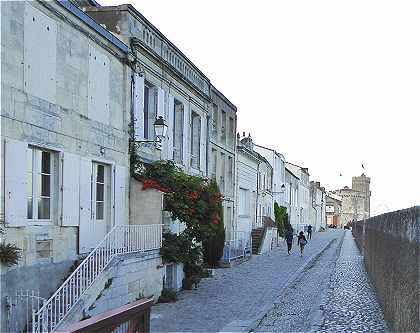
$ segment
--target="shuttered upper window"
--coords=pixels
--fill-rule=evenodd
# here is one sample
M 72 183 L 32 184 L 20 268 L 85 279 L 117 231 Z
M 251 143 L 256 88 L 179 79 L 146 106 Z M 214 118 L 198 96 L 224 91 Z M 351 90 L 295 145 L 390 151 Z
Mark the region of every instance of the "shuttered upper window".
M 184 127 L 184 107 L 182 103 L 175 99 L 174 102 L 174 110 L 173 143 L 173 157 L 175 162 L 180 163 L 182 162 L 183 152 L 183 135 L 184 135 L 183 131 Z
M 146 82 L 144 86 L 144 138 L 148 140 L 155 140 L 154 124 L 157 116 L 157 88 Z
M 192 111 L 191 116 L 190 132 L 191 134 L 191 166 L 194 168 L 198 169 L 200 166 L 200 156 L 201 122 L 200 117 L 197 113 L 193 112 Z

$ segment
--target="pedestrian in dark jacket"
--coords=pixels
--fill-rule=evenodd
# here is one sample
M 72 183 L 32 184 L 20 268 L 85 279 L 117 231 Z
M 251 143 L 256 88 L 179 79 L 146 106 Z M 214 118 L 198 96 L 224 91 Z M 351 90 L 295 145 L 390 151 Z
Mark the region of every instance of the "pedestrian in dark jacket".
M 288 228 L 285 235 L 286 244 L 287 243 L 288 254 L 289 256 L 292 248 L 293 238 L 293 230 L 292 228 Z
M 301 256 L 303 256 L 303 254 L 304 248 L 307 243 L 307 240 L 302 230 L 299 234 L 297 241 L 300 247 L 301 252 Z
M 307 229 L 308 239 L 311 239 L 312 233 L 312 226 L 310 225 L 309 224 Z

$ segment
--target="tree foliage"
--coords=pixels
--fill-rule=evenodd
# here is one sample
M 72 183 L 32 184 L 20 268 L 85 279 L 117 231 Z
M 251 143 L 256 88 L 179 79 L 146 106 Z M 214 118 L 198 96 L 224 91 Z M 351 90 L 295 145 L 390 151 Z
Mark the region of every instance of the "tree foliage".
M 275 220 L 276 222 L 278 234 L 283 237 L 284 237 L 285 233 L 285 230 L 288 229 L 289 225 L 288 217 L 287 208 L 283 206 L 279 206 L 277 202 L 275 202 L 274 207 Z
M 0 242 L 0 262 L 5 265 L 8 266 L 12 266 L 17 265 L 21 257 L 21 249 L 20 249 L 16 246 L 12 244 L 4 242 Z
M 0 241 L 0 263 L 10 267 L 11 266 L 17 265 L 22 255 L 22 250 L 15 245 L 4 241 Z M 5 233 L 4 229 L 2 225 L 0 225 L 0 235 L 4 235 Z

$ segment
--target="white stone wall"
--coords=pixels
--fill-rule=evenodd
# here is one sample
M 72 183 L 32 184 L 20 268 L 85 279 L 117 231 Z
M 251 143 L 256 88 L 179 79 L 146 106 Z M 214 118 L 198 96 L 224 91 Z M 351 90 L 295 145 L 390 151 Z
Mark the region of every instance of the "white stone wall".
M 124 53 L 105 38 L 83 23 L 55 1 L 42 3 L 35 1 L 11 1 L 1 3 L 1 48 L 8 51 L 2 53 L 2 74 L 1 91 L 2 99 L 1 122 L 1 184 L 0 201 L 8 203 L 1 206 L 0 218 L 7 225 L 5 238 L 23 249 L 22 258 L 18 266 L 8 270 L 4 279 L 15 282 L 7 290 L 11 293 L 20 288 L 38 290 L 47 298 L 57 287 L 78 253 L 78 238 L 79 214 L 82 208 L 79 204 L 79 193 L 86 194 L 79 184 L 86 184 L 76 175 L 82 159 L 102 162 L 110 168 L 110 179 L 106 189 L 109 194 L 106 229 L 110 229 L 116 220 L 120 223 L 128 223 L 128 124 L 130 120 L 130 69 L 123 63 Z M 27 174 L 25 158 L 6 171 L 15 173 L 15 178 L 5 177 L 5 162 L 10 161 L 11 153 L 16 153 L 12 147 L 21 147 L 23 157 L 27 146 L 31 146 L 48 150 L 55 156 L 53 164 L 52 217 L 48 222 L 26 220 Z M 5 195 L 5 185 L 10 188 L 11 181 L 19 180 L 23 190 L 16 191 L 17 197 Z M 115 186 L 114 172 L 116 168 L 125 170 L 120 182 Z M 19 219 L 10 217 L 10 209 L 12 200 L 20 215 Z M 69 168 L 69 155 L 76 164 Z M 70 203 L 74 205 L 68 210 L 62 208 Z M 114 205 L 118 206 L 118 216 L 113 211 Z
M 277 228 L 267 228 L 265 232 L 265 236 L 262 241 L 260 253 L 261 254 L 271 251 L 275 246 L 277 246 L 278 241 Z
M 2 4 L 2 46 L 8 50 L 2 57 L 2 122 L 1 127 L 2 146 L 6 139 L 12 139 L 27 145 L 48 149 L 65 159 L 67 153 L 124 167 L 128 167 L 128 140 L 127 127 L 129 116 L 126 109 L 129 97 L 125 81 L 128 71 L 122 61 L 109 52 L 114 48 L 108 43 L 100 46 L 87 36 L 36 2 L 25 2 L 7 2 Z M 26 73 L 27 60 L 24 55 L 27 46 L 25 37 L 33 27 L 28 25 L 32 15 L 46 20 L 47 27 L 56 31 L 56 37 L 47 39 L 48 44 L 37 45 L 37 47 L 55 51 L 49 66 L 54 66 L 56 80 L 52 89 L 54 93 L 46 101 L 45 96 L 33 95 L 37 90 L 27 88 L 29 81 L 39 79 L 36 73 Z M 53 213 L 52 224 L 39 224 L 41 228 L 20 228 L 7 233 L 7 237 L 12 241 L 20 242 L 27 239 L 32 232 L 44 234 L 51 238 L 59 233 L 57 226 L 61 225 L 61 206 L 62 194 L 59 190 L 63 179 L 69 176 L 60 174 L 63 162 L 60 157 L 55 168 L 58 185 L 55 183 L 55 192 L 56 208 Z M 98 107 L 88 101 L 92 91 L 87 85 L 94 83 L 100 85 L 94 71 L 91 70 L 92 62 L 89 55 L 95 52 L 105 59 L 108 82 L 104 97 L 108 96 L 107 115 L 99 120 L 96 116 Z M 75 252 L 75 242 L 71 246 L 54 252 L 53 256 L 68 256 Z M 71 20 L 76 20 L 60 6 L 51 3 L 53 9 L 63 13 Z M 67 231 L 63 230 L 63 235 L 75 233 L 75 227 Z M 128 199 L 128 186 L 120 194 Z M 110 82 L 122 82 L 121 86 L 112 86 Z M 122 214 L 128 218 L 128 207 Z M 4 221 L 11 227 L 15 221 Z M 4 201 L 4 188 L 2 187 L 1 196 Z M 37 40 L 41 43 L 45 43 L 40 36 Z M 9 157 L 2 154 L 3 161 Z M 26 179 L 26 174 L 21 174 L 22 179 Z M 82 27 L 88 34 L 89 28 Z M 24 212 L 27 207 L 21 207 Z M 74 226 L 79 221 L 73 221 Z
M 209 150 L 208 173 L 209 177 L 215 178 L 219 186 L 224 197 L 223 203 L 224 223 L 226 230 L 226 239 L 231 239 L 234 233 L 237 229 L 236 209 L 235 204 L 237 173 L 236 164 L 236 107 L 214 87 L 211 88 L 211 97 L 212 103 L 210 107 L 209 117 L 209 135 L 210 145 Z
M 149 298 L 153 298 L 155 302 L 160 295 L 163 287 L 164 267 L 158 252 L 151 252 L 144 255 L 126 255 L 109 267 L 86 293 L 81 299 L 63 323 L 58 328 L 64 328 L 68 325 L 72 324 L 87 316 L 94 316 L 117 307 L 119 307 L 144 297 Z
M 274 204 L 272 192 L 272 182 L 273 172 L 272 168 L 270 164 L 264 160 L 261 160 L 259 164 L 258 170 L 259 174 L 258 187 L 258 200 L 257 223 L 258 226 L 262 226 L 262 220 L 263 216 L 268 216 L 274 220 Z
M 299 225 L 299 217 L 300 207 L 298 197 L 298 188 L 299 180 L 292 175 L 287 169 L 285 173 L 286 188 L 285 192 L 288 214 L 289 221 L 295 231 L 296 231 Z
M 282 189 L 282 185 L 286 185 L 285 176 L 285 161 L 284 156 L 271 149 L 261 146 L 255 145 L 253 149 L 267 159 L 273 169 L 273 179 L 272 184 L 273 198 L 274 202 L 276 202 L 281 206 L 286 206 L 286 194 L 284 189 Z
M 130 184 L 130 224 L 140 224 L 144 225 L 157 224 L 162 224 L 162 207 L 163 193 L 159 191 L 152 189 L 148 189 L 143 191 L 143 187 L 142 183 L 131 177 Z
M 237 169 L 238 178 L 237 187 L 237 211 L 238 231 L 250 232 L 251 231 L 256 218 L 257 183 L 257 177 L 258 163 L 255 159 L 240 151 L 238 151 L 237 158 L 238 158 Z M 248 194 L 247 199 L 248 202 L 241 202 L 242 199 L 239 193 L 240 189 L 246 190 Z M 247 214 L 242 214 L 240 205 L 246 205 Z

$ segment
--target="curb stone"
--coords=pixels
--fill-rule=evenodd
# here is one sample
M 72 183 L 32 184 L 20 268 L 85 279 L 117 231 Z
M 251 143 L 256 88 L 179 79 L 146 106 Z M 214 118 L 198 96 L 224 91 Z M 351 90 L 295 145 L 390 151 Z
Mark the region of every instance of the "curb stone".
M 291 276 L 280 290 L 279 295 L 274 303 L 269 304 L 265 305 L 259 313 L 252 319 L 244 321 L 234 321 L 222 328 L 219 332 L 239 332 L 246 333 L 254 331 L 255 329 L 266 315 L 272 309 L 273 305 L 280 303 L 282 298 L 289 287 L 293 283 L 299 278 L 301 274 L 311 266 L 337 239 L 336 238 L 329 241 L 321 250 L 316 253 L 302 266 Z M 343 236 L 340 237 L 343 239 Z

